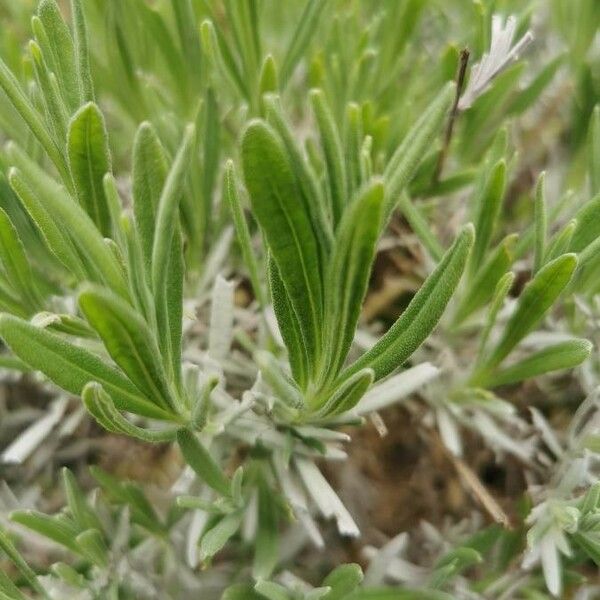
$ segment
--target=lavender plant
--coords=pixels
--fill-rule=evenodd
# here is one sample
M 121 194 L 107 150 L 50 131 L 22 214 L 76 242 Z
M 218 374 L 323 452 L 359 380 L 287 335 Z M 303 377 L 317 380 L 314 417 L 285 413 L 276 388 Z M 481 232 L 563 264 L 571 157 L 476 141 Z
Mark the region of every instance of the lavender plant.
M 568 15 L 560 0 L 531 11 L 519 3 L 411 1 L 274 3 L 269 0 L 70 1 L 43 0 L 29 11 L 8 2 L 0 3 L 12 28 L 0 34 L 0 130 L 6 143 L 0 157 L 0 360 L 4 389 L 29 387 L 49 405 L 33 415 L 8 403 L 0 407 L 9 438 L 0 460 L 34 472 L 20 483 L 7 477 L 0 488 L 0 548 L 5 559 L 0 575 L 0 598 L 221 598 L 225 600 L 379 600 L 396 599 L 593 597 L 600 555 L 596 336 L 600 221 L 600 127 L 597 34 L 600 16 L 594 0 L 579 0 Z M 385 421 L 394 413 L 411 422 L 433 452 L 441 451 L 474 501 L 464 519 L 427 517 L 408 531 L 378 532 L 357 515 L 335 472 L 366 430 L 389 436 Z M 88 455 L 85 470 L 59 451 L 84 425 L 101 437 L 172 454 L 176 475 L 158 489 L 147 481 L 132 481 Z M 410 246 L 417 249 L 408 262 L 415 282 L 402 307 L 366 320 L 385 262 Z M 482 442 L 501 465 L 516 464 L 523 483 L 514 497 L 501 503 L 469 463 L 469 452 Z M 562 98 L 574 89 L 574 116 L 553 115 L 547 98 Z M 572 132 L 571 147 L 557 157 L 546 148 Z M 567 426 L 553 421 L 553 403 L 566 405 Z M 376 448 L 366 448 L 372 461 L 383 461 Z

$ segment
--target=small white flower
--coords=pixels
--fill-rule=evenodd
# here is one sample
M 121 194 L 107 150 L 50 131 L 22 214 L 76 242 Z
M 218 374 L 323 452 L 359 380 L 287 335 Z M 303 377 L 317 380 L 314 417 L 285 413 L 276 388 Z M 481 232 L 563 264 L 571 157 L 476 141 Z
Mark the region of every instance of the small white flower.
M 511 47 L 516 28 L 516 18 L 510 15 L 503 26 L 501 15 L 493 15 L 492 20 L 490 51 L 482 56 L 481 61 L 473 66 L 468 84 L 459 102 L 458 109 L 464 110 L 470 107 L 473 103 L 487 88 L 493 79 L 509 64 L 518 58 L 520 54 L 533 40 L 533 34 L 529 29 L 515 45 Z

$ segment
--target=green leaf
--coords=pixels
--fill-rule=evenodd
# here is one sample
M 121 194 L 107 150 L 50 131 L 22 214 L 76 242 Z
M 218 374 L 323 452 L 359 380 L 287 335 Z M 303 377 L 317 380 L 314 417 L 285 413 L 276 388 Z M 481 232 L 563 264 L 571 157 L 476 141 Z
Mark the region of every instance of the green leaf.
M 48 212 L 39 195 L 33 192 L 26 182 L 22 173 L 14 167 L 9 170 L 9 183 L 17 195 L 21 203 L 37 227 L 50 250 L 73 275 L 80 281 L 86 278 L 86 271 L 69 236 L 60 228 Z
M 292 596 L 283 585 L 270 581 L 258 581 L 253 589 L 259 594 L 259 599 L 274 600 L 291 600 Z
M 375 377 L 374 371 L 369 368 L 365 368 L 347 377 L 342 383 L 338 383 L 337 387 L 332 393 L 327 389 L 328 395 L 323 399 L 321 395 L 313 402 L 315 413 L 315 418 L 326 418 L 341 414 L 350 410 L 357 405 L 368 389 L 373 382 Z
M 302 335 L 302 330 L 300 322 L 286 290 L 277 266 L 269 253 L 268 260 L 268 270 L 271 296 L 274 311 L 282 338 L 288 351 L 288 357 L 293 376 L 301 389 L 305 388 L 308 380 L 309 364 L 309 359 Z
M 262 121 L 253 121 L 245 131 L 242 142 L 242 154 L 245 180 L 255 215 L 262 229 L 285 290 L 297 319 L 307 351 L 310 370 L 314 369 L 320 353 L 321 329 L 323 314 L 323 296 L 319 244 L 311 225 L 311 220 L 298 189 L 290 163 L 282 143 L 272 128 Z
M 278 520 L 279 512 L 276 498 L 263 475 L 258 481 L 258 518 L 256 538 L 254 543 L 255 549 L 253 569 L 253 578 L 260 580 L 269 579 L 279 559 L 279 541 Z
M 38 9 L 39 20 L 43 28 L 43 35 L 39 34 L 40 30 L 34 25 L 34 30 L 38 42 L 51 69 L 55 74 L 65 102 L 69 108 L 69 112 L 74 112 L 79 105 L 79 95 L 74 46 L 69 28 L 63 19 L 58 6 L 55 0 L 41 0 Z
M 546 249 L 547 221 L 547 215 L 545 193 L 545 173 L 541 172 L 535 190 L 535 234 L 534 257 L 534 266 L 533 270 L 535 274 L 542 267 Z
M 152 124 L 144 121 L 139 127 L 136 133 L 133 149 L 132 182 L 133 205 L 136 224 L 139 232 L 143 254 L 149 279 L 151 275 L 151 262 L 157 209 L 168 171 L 168 164 L 164 149 Z
M 384 215 L 384 221 L 387 221 L 397 202 L 403 189 L 409 182 L 415 173 L 422 158 L 431 146 L 445 119 L 446 115 L 454 100 L 455 94 L 455 87 L 454 83 L 448 83 L 441 91 L 436 98 L 425 110 L 421 116 L 409 131 L 389 161 L 384 173 L 386 196 Z
M 470 260 L 469 267 L 471 275 L 475 274 L 484 261 L 486 252 L 493 235 L 499 214 L 506 181 L 506 165 L 504 160 L 499 160 L 491 169 L 487 176 L 483 189 L 477 199 L 475 223 L 476 238 Z
M 573 218 L 562 230 L 558 231 L 549 243 L 546 252 L 544 260 L 548 262 L 569 251 L 575 231 L 577 227 L 577 221 Z
M 74 38 L 74 44 L 76 60 L 76 70 L 80 95 L 80 102 L 94 102 L 94 89 L 90 66 L 90 61 L 87 30 L 82 0 L 71 0 L 71 12 L 73 20 Z
M 101 533 L 98 529 L 89 529 L 79 534 L 75 540 L 80 552 L 91 562 L 101 567 L 106 567 L 109 559 L 108 554 L 108 550 Z
M 496 285 L 491 301 L 487 316 L 485 325 L 481 333 L 476 364 L 477 367 L 482 362 L 485 357 L 484 352 L 489 336 L 495 324 L 497 316 L 514 282 L 515 276 L 513 272 L 506 272 L 500 279 Z
M 404 312 L 390 329 L 368 352 L 364 354 L 340 376 L 344 379 L 364 368 L 372 368 L 375 373 L 375 380 L 381 379 L 403 364 L 429 335 L 441 317 L 444 310 L 458 284 L 464 269 L 474 237 L 474 227 L 470 224 L 465 226 L 439 264 L 414 297 Z
M 180 379 L 181 332 L 182 324 L 181 313 L 182 307 L 183 263 L 181 235 L 179 229 L 179 205 L 194 138 L 194 126 L 190 124 L 186 127 L 180 147 L 171 166 L 161 193 L 157 210 L 152 252 L 152 283 L 160 341 L 163 356 L 167 357 L 171 373 L 177 383 Z
M 238 241 L 242 254 L 245 265 L 248 270 L 254 293 L 260 306 L 264 308 L 266 303 L 259 275 L 258 263 L 253 249 L 250 234 L 238 191 L 237 182 L 233 161 L 228 160 L 225 167 L 224 185 L 225 193 L 232 216 Z
M 482 382 L 487 387 L 492 387 L 514 383 L 554 371 L 573 368 L 585 361 L 590 354 L 593 346 L 588 340 L 576 339 L 555 344 L 536 352 L 514 364 L 501 369 Z
M 226 589 L 223 594 L 221 600 L 264 600 L 264 596 L 261 595 L 254 591 L 252 585 L 248 584 L 236 584 Z
M 323 586 L 331 588 L 329 592 L 323 596 L 322 600 L 346 600 L 347 597 L 358 588 L 363 579 L 363 573 L 361 567 L 357 564 L 352 563 L 342 565 L 333 570 L 323 581 Z
M 127 504 L 131 509 L 131 516 L 133 522 L 162 538 L 166 534 L 165 527 L 152 505 L 137 484 L 122 481 L 95 466 L 90 466 L 90 473 L 98 482 L 108 495 L 118 504 Z
M 6 64 L 0 58 L 0 86 L 8 98 L 27 126 L 41 145 L 58 170 L 66 183 L 70 178 L 65 160 L 61 151 L 56 144 L 42 120 L 32 104 L 21 88 L 19 83 Z
M 211 558 L 221 550 L 232 536 L 238 531 L 242 522 L 243 515 L 243 511 L 236 511 L 226 515 L 221 519 L 210 529 L 202 537 L 200 544 L 200 557 L 203 562 Z
M 343 150 L 339 132 L 330 108 L 327 103 L 323 90 L 311 90 L 310 97 L 318 126 L 326 164 L 331 204 L 331 211 L 333 222 L 335 228 L 341 217 L 348 200 L 345 163 Z
M 158 406 L 167 411 L 175 410 L 176 404 L 170 391 L 160 354 L 155 338 L 145 322 L 129 305 L 112 293 L 100 288 L 89 286 L 80 293 L 78 299 L 79 307 L 90 324 L 99 334 L 109 354 L 138 388 Z
M 0 208 L 0 261 L 5 270 L 7 278 L 31 313 L 39 309 L 41 305 L 40 296 L 35 284 L 32 271 L 23 246 L 17 232 L 5 211 Z
M 519 234 L 513 234 L 506 237 L 489 256 L 462 296 L 454 318 L 454 323 L 459 324 L 474 312 L 480 309 L 492 298 L 496 286 L 501 277 L 507 272 L 514 260 L 514 250 Z
M 109 395 L 103 389 L 101 385 L 95 382 L 90 382 L 84 388 L 81 394 L 84 405 L 88 411 L 100 425 L 108 431 L 115 433 L 123 434 L 149 443 L 162 443 L 175 440 L 177 429 L 173 428 L 167 428 L 160 430 L 152 430 L 136 426 L 131 423 L 118 411 Z
M 64 103 L 59 90 L 55 75 L 49 71 L 40 48 L 36 42 L 30 40 L 29 45 L 29 50 L 32 60 L 36 81 L 42 94 L 43 104 L 45 108 L 47 122 L 50 129 L 53 133 L 58 146 L 62 148 L 62 142 L 66 136 L 68 116 L 68 110 Z
M 169 420 L 173 416 L 143 397 L 138 389 L 118 371 L 84 349 L 67 342 L 56 335 L 32 325 L 26 321 L 3 313 L 0 317 L 0 335 L 16 356 L 32 368 L 41 372 L 60 387 L 73 394 L 80 395 L 85 385 L 92 380 L 101 383 L 114 400 L 119 409 L 153 418 Z
M 589 143 L 589 170 L 591 195 L 600 194 L 600 105 L 595 105 L 590 122 Z
M 73 518 L 80 530 L 94 529 L 102 532 L 102 527 L 96 513 L 92 510 L 87 501 L 72 472 L 65 467 L 62 469 L 63 483 L 69 509 Z
M 282 63 L 281 74 L 281 81 L 285 84 L 292 74 L 296 66 L 304 54 L 311 40 L 318 30 L 320 16 L 327 3 L 327 0 L 307 0 L 293 35 L 286 49 Z
M 207 450 L 198 439 L 195 434 L 188 430 L 182 429 L 177 434 L 177 442 L 188 465 L 192 468 L 199 478 L 216 491 L 227 497 L 230 495 L 230 481 L 222 471 L 220 467 Z
M 442 258 L 444 253 L 444 249 L 437 238 L 431 230 L 430 224 L 424 216 L 420 208 L 413 202 L 406 192 L 401 192 L 398 204 L 398 208 L 410 226 L 413 231 L 434 260 L 438 263 Z
M 126 298 L 128 297 L 128 291 L 123 269 L 89 216 L 68 193 L 43 171 L 20 149 L 16 145 L 12 144 L 9 149 L 10 158 L 23 173 L 24 178 L 36 196 L 43 199 L 44 207 L 57 226 L 68 234 L 77 248 L 84 263 L 89 278 L 93 281 L 101 280 L 111 287 L 114 291 Z
M 4 552 L 17 568 L 29 586 L 44 598 L 50 598 L 38 581 L 35 573 L 29 566 L 19 552 L 3 528 L 0 528 L 0 550 Z
M 78 201 L 97 226 L 103 236 L 110 237 L 112 230 L 110 212 L 107 199 L 104 191 L 103 178 L 106 173 L 111 171 L 111 164 L 107 133 L 102 113 L 96 104 L 89 102 L 80 108 L 73 117 L 69 125 L 67 146 L 69 159 L 69 164 L 77 194 Z
M 361 110 L 357 103 L 352 102 L 347 105 L 346 110 L 344 145 L 345 149 L 345 159 L 347 167 L 346 172 L 346 179 L 348 194 L 352 196 L 361 184 L 361 149 L 364 137 Z
M 375 182 L 361 192 L 344 213 L 336 233 L 335 242 L 325 280 L 325 342 L 327 346 L 322 374 L 330 381 L 336 377 L 342 367 L 351 347 L 368 284 L 380 229 L 383 209 L 384 189 L 381 182 Z
M 54 516 L 50 516 L 34 510 L 20 510 L 12 512 L 9 516 L 11 521 L 18 523 L 67 548 L 73 552 L 79 554 L 80 552 L 75 540 L 76 536 L 79 534 L 79 530 L 73 520 L 64 515 L 59 514 Z
M 575 215 L 576 225 L 568 251 L 578 253 L 582 251 L 600 236 L 600 194 L 587 202 Z
M 499 341 L 485 362 L 485 369 L 490 370 L 498 366 L 511 351 L 535 326 L 553 304 L 570 280 L 577 264 L 577 257 L 573 254 L 565 254 L 545 265 L 528 284 L 521 294 L 515 311 L 509 320 Z

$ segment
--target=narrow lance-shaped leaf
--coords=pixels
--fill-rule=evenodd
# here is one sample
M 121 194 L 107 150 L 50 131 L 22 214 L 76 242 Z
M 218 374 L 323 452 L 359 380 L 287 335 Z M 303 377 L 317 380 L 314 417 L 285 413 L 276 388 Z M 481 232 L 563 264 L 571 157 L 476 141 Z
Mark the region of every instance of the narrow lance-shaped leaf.
M 176 383 L 179 384 L 181 367 L 180 362 L 181 349 L 183 265 L 182 244 L 179 223 L 179 206 L 195 130 L 193 125 L 188 125 L 185 130 L 182 142 L 165 181 L 158 204 L 152 250 L 152 286 L 156 310 L 156 318 L 160 335 L 160 344 L 163 355 L 168 359 L 170 372 Z
M 75 395 L 80 395 L 85 385 L 90 381 L 100 382 L 114 400 L 118 409 L 158 419 L 171 420 L 172 415 L 143 397 L 140 391 L 118 371 L 87 350 L 69 343 L 58 336 L 18 318 L 4 314 L 0 316 L 0 335 L 15 355 L 32 368 L 41 372 L 61 388 Z
M 187 463 L 194 471 L 206 484 L 224 496 L 230 496 L 230 482 L 221 469 L 215 460 L 192 432 L 188 430 L 182 429 L 177 433 L 177 442 Z
M 111 170 L 111 165 L 107 134 L 103 116 L 96 104 L 89 102 L 80 108 L 73 117 L 69 125 L 67 148 L 68 148 L 69 163 L 79 203 L 93 220 L 103 236 L 109 237 L 112 232 L 110 212 L 103 184 L 103 176 Z
M 589 171 L 591 194 L 600 194 L 600 105 L 596 105 L 593 111 L 590 124 L 589 145 Z
M 93 281 L 98 281 L 98 277 L 123 297 L 128 297 L 128 292 L 123 269 L 89 216 L 68 194 L 65 190 L 46 174 L 20 149 L 15 145 L 11 145 L 9 151 L 11 159 L 23 173 L 27 183 L 35 194 L 44 201 L 44 205 L 48 214 L 60 228 L 68 233 L 73 243 L 77 247 L 89 278 Z
M 514 260 L 514 249 L 518 239 L 518 234 L 511 234 L 506 237 L 489 256 L 462 296 L 454 318 L 454 323 L 458 325 L 470 315 L 484 306 L 493 296 L 496 285 L 502 276 L 507 272 Z
M 512 365 L 503 368 L 486 379 L 482 383 L 488 387 L 510 384 L 554 371 L 576 367 L 588 358 L 592 349 L 592 345 L 588 340 L 577 339 L 558 343 L 536 352 Z
M 40 296 L 36 286 L 31 268 L 22 243 L 15 228 L 6 213 L 0 207 L 0 261 L 4 267 L 7 277 L 11 284 L 18 293 L 21 299 L 32 312 L 40 309 Z
M 381 379 L 405 362 L 429 335 L 438 322 L 462 275 L 475 234 L 473 226 L 469 223 L 463 229 L 442 260 L 417 293 L 401 316 L 384 336 L 366 353 L 341 374 L 340 378 L 344 379 L 366 367 L 372 368 L 375 373 L 375 380 Z
M 178 429 L 174 426 L 160 430 L 151 430 L 134 425 L 119 412 L 110 397 L 98 382 L 90 382 L 84 388 L 81 395 L 84 405 L 88 411 L 101 427 L 111 432 L 125 435 L 149 443 L 163 443 L 173 441 Z
M 242 154 L 245 179 L 254 212 L 263 231 L 272 256 L 298 321 L 307 350 L 309 369 L 313 369 L 320 353 L 323 295 L 318 241 L 311 225 L 311 219 L 301 197 L 288 159 L 281 141 L 273 130 L 265 122 L 253 121 L 247 129 L 242 139 Z
M 575 216 L 576 226 L 572 236 L 569 251 L 577 253 L 582 251 L 600 236 L 600 194 L 587 202 L 578 210 Z
M 344 362 L 350 349 L 367 288 L 381 223 L 384 195 L 384 189 L 381 182 L 375 182 L 363 191 L 359 195 L 344 213 L 336 235 L 334 247 L 326 277 L 326 324 L 325 341 L 327 348 L 324 358 L 327 362 L 323 366 L 322 375 L 330 381 L 336 377 Z
M 268 262 L 269 286 L 275 315 L 283 341 L 288 351 L 288 356 L 292 373 L 299 386 L 304 389 L 307 382 L 310 362 L 303 339 L 300 322 L 291 302 L 280 275 L 278 267 L 269 253 Z
M 258 515 L 257 532 L 255 542 L 255 552 L 253 570 L 253 575 L 255 579 L 261 580 L 268 579 L 271 575 L 278 561 L 279 553 L 278 508 L 277 501 L 272 491 L 263 476 L 259 479 L 258 486 Z
M 318 30 L 319 18 L 327 3 L 327 0 L 307 0 L 293 35 L 284 55 L 281 71 L 281 79 L 284 85 L 292 74 L 296 66 L 302 57 L 312 38 Z
M 547 223 L 547 217 L 545 193 L 545 173 L 542 172 L 538 180 L 535 191 L 535 207 L 534 211 L 535 225 L 534 265 L 534 273 L 540 269 L 543 263 L 546 247 Z
M 412 230 L 435 261 L 438 262 L 442 259 L 444 253 L 444 249 L 436 236 L 431 230 L 430 225 L 417 204 L 413 203 L 407 192 L 401 192 L 398 204 L 399 209 L 402 214 L 409 224 Z
M 475 230 L 477 234 L 470 260 L 469 269 L 472 276 L 476 273 L 479 267 L 483 264 L 486 252 L 494 232 L 500 209 L 506 181 L 506 165 L 504 160 L 499 160 L 492 168 L 486 178 L 485 184 L 477 202 L 475 225 Z
M 485 357 L 484 352 L 491 332 L 496 322 L 497 317 L 500 310 L 503 306 L 506 298 L 514 282 L 515 277 L 514 273 L 509 271 L 498 281 L 493 294 L 487 316 L 485 325 L 480 336 L 478 351 L 476 363 L 476 367 L 482 363 Z
M 79 307 L 90 324 L 99 334 L 109 354 L 139 389 L 158 406 L 166 410 L 175 410 L 175 404 L 168 386 L 167 379 L 156 341 L 143 319 L 123 300 L 106 290 L 100 288 L 89 286 L 80 293 L 78 299 Z
M 232 536 L 236 534 L 242 523 L 243 516 L 243 512 L 238 510 L 224 516 L 210 529 L 204 534 L 200 543 L 200 558 L 203 562 L 211 558 L 221 550 Z
M 76 70 L 80 95 L 80 102 L 94 102 L 94 90 L 91 72 L 87 28 L 83 8 L 83 4 L 82 0 L 71 0 L 71 12 L 73 20 L 73 26 L 75 35 L 74 44 L 76 60 Z
M 132 190 L 134 203 L 133 205 L 135 218 L 140 237 L 144 257 L 149 277 L 151 274 L 151 263 L 157 208 L 168 171 L 168 164 L 164 149 L 152 124 L 144 121 L 139 127 L 136 133 L 133 150 L 133 175 Z
M 7 534 L 4 529 L 0 528 L 0 548 L 8 557 L 13 563 L 31 588 L 43 598 L 48 599 L 51 598 L 39 582 L 35 573 L 29 566 L 25 560 L 21 555 Z M 27 597 L 23 596 L 23 600 Z
M 258 263 L 253 249 L 248 225 L 243 210 L 238 190 L 236 177 L 233 163 L 230 159 L 226 164 L 225 171 L 224 187 L 226 196 L 232 216 L 237 236 L 245 266 L 248 270 L 254 293 L 261 307 L 264 308 L 266 304 L 261 281 L 259 275 Z
M 548 262 L 569 251 L 574 234 L 577 228 L 577 219 L 572 219 L 563 229 L 557 232 L 548 245 L 545 256 L 545 262 Z
M 405 185 L 409 182 L 422 158 L 430 147 L 436 135 L 440 131 L 442 124 L 455 96 L 455 87 L 454 83 L 448 83 L 442 90 L 436 99 L 427 107 L 422 115 L 408 132 L 400 145 L 394 153 L 385 169 L 384 176 L 386 191 L 386 198 L 384 214 L 384 222 L 388 219 L 396 204 Z
M 323 418 L 324 419 L 345 413 L 355 407 L 363 397 L 373 382 L 375 375 L 373 370 L 369 368 L 365 368 L 351 375 L 340 384 L 333 392 L 327 390 L 329 396 L 324 398 L 317 398 L 317 402 L 313 402 L 315 411 L 314 416 L 317 419 Z
M 33 21 L 34 32 L 46 59 L 49 63 L 51 70 L 55 73 L 65 102 L 69 108 L 69 112 L 74 112 L 80 103 L 76 66 L 74 45 L 69 28 L 63 19 L 58 6 L 55 0 L 41 0 L 38 10 L 40 24 L 43 28 L 43 34 Z
M 0 58 L 0 86 L 14 107 L 54 164 L 66 183 L 70 180 L 68 169 L 63 155 L 53 139 L 38 113 L 30 101 L 21 88 L 19 83 L 6 64 Z
M 69 510 L 73 518 L 81 529 L 86 529 L 93 528 L 101 530 L 102 526 L 97 516 L 88 503 L 83 492 L 79 486 L 76 479 L 71 471 L 65 467 L 62 471 L 63 482 Z
M 62 99 L 55 76 L 49 71 L 40 48 L 36 42 L 30 40 L 29 45 L 29 51 L 31 55 L 37 82 L 42 92 L 44 105 L 46 110 L 48 125 L 53 133 L 58 146 L 62 148 L 62 143 L 66 136 L 68 116 L 68 110 Z
M 323 582 L 323 586 L 331 588 L 330 591 L 323 596 L 322 600 L 343 600 L 356 590 L 363 580 L 363 574 L 362 570 L 358 564 L 346 564 L 338 567 L 329 574 Z
M 345 144 L 346 154 L 345 159 L 347 167 L 346 174 L 347 189 L 350 196 L 357 190 L 361 183 L 361 149 L 363 141 L 363 130 L 362 117 L 359 105 L 353 102 L 348 104 L 346 111 L 345 134 Z
M 297 137 L 286 117 L 282 109 L 279 97 L 268 93 L 264 98 L 264 103 L 267 115 L 267 120 L 281 140 L 289 158 L 289 163 L 295 176 L 305 209 L 310 217 L 312 226 L 317 240 L 321 259 L 323 263 L 329 251 L 333 233 L 330 221 L 327 214 L 326 203 L 323 197 L 321 187 L 311 165 L 306 161 L 297 141 Z
M 85 269 L 76 251 L 70 238 L 61 229 L 47 211 L 45 206 L 39 195 L 34 193 L 27 184 L 22 173 L 17 169 L 12 167 L 9 172 L 9 182 L 27 212 L 37 227 L 51 252 L 61 261 L 63 265 L 73 273 L 77 280 L 81 281 L 86 278 Z
M 508 322 L 501 337 L 496 346 L 484 364 L 484 370 L 494 369 L 533 328 L 541 319 L 553 304 L 570 280 L 577 264 L 577 257 L 573 254 L 566 254 L 545 265 L 525 288 L 520 297 L 515 311 Z

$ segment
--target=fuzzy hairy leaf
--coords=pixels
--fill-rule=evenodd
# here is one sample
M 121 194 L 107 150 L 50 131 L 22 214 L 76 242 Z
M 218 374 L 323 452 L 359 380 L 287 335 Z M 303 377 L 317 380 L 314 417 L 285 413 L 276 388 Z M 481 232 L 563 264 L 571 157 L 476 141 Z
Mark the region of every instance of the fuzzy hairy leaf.
M 573 254 L 565 254 L 545 265 L 525 288 L 519 299 L 517 307 L 506 326 L 501 337 L 485 363 L 485 369 L 494 369 L 533 328 L 541 319 L 553 304 L 570 280 L 577 264 L 577 257 Z
M 32 271 L 22 243 L 16 230 L 5 211 L 0 208 L 0 261 L 12 286 L 19 294 L 20 298 L 28 307 L 32 313 L 40 307 L 40 297 L 35 284 Z
M 433 101 L 425 110 L 421 116 L 408 132 L 400 145 L 394 153 L 385 169 L 384 176 L 386 191 L 386 198 L 384 214 L 385 222 L 393 210 L 405 185 L 411 180 L 422 158 L 429 148 L 440 128 L 453 101 L 455 93 L 455 87 L 454 83 L 448 83 Z
M 386 334 L 373 347 L 342 373 L 341 378 L 346 378 L 364 368 L 372 368 L 375 373 L 375 380 L 381 379 L 403 364 L 428 336 L 437 324 L 461 277 L 474 239 L 474 227 L 470 224 L 465 226 L 434 271 L 427 279 L 403 313 Z
M 588 340 L 579 339 L 570 340 L 553 345 L 536 352 L 514 364 L 499 370 L 484 381 L 486 386 L 493 387 L 513 383 L 554 371 L 576 367 L 588 358 L 592 349 L 592 345 Z
M 323 375 L 330 380 L 335 378 L 347 357 L 354 336 L 364 297 L 366 293 L 382 219 L 384 192 L 382 182 L 375 182 L 362 191 L 345 212 L 336 233 L 335 242 L 325 281 L 326 303 L 325 307 L 326 321 L 325 343 L 328 344 L 325 358 L 327 362 L 323 369 Z
M 110 213 L 107 199 L 104 191 L 103 178 L 106 173 L 111 171 L 111 164 L 107 133 L 102 113 L 95 103 L 89 102 L 80 108 L 73 117 L 69 125 L 67 144 L 69 163 L 79 203 L 83 207 L 99 229 L 103 236 L 110 237 L 112 228 Z
M 494 232 L 500 209 L 506 181 L 506 165 L 504 160 L 499 160 L 491 169 L 487 177 L 482 191 L 477 199 L 475 223 L 476 238 L 470 260 L 470 271 L 473 276 L 483 263 L 486 252 Z
M 311 220 L 301 197 L 288 157 L 281 141 L 272 128 L 262 121 L 253 121 L 245 131 L 242 142 L 242 154 L 245 180 L 255 215 L 264 233 L 268 246 L 295 315 L 307 349 L 308 367 L 312 370 L 318 359 L 321 337 L 321 326 L 323 315 L 323 292 L 320 274 L 322 270 L 318 248 L 319 244 L 311 225 Z
M 55 0 L 41 0 L 38 9 L 39 22 L 43 28 L 43 32 L 35 26 L 35 21 L 33 26 L 37 40 L 40 45 L 51 70 L 55 74 L 65 102 L 72 113 L 79 105 L 79 94 L 76 70 L 74 45 L 69 28 L 63 19 L 58 6 Z
M 108 431 L 121 434 L 150 443 L 162 443 L 174 440 L 177 430 L 173 428 L 166 428 L 162 430 L 152 430 L 139 427 L 131 423 L 118 411 L 109 395 L 104 391 L 101 385 L 95 382 L 90 382 L 84 388 L 81 395 L 84 405 L 88 411 L 100 425 Z
M 208 451 L 201 443 L 193 432 L 182 428 L 177 434 L 177 442 L 187 463 L 192 468 L 199 478 L 216 491 L 225 496 L 230 496 L 230 481 L 223 472 L 218 464 Z
M 151 262 L 157 209 L 168 171 L 168 165 L 164 149 L 153 126 L 148 122 L 144 122 L 139 127 L 136 133 L 133 150 L 132 181 L 133 206 L 135 218 L 140 237 L 145 263 L 150 277 L 151 271 Z
M 78 304 L 85 317 L 101 338 L 110 356 L 136 386 L 141 391 L 158 406 L 166 410 L 173 410 L 175 406 L 156 341 L 144 320 L 124 301 L 109 291 L 96 287 L 88 286 L 79 294 Z
M 114 400 L 117 407 L 122 410 L 154 418 L 168 420 L 172 418 L 170 414 L 144 397 L 138 389 L 117 370 L 86 350 L 67 342 L 58 336 L 16 317 L 4 314 L 0 318 L 0 335 L 16 356 L 32 368 L 41 372 L 60 387 L 73 394 L 80 395 L 87 382 L 94 381 L 100 382 Z

